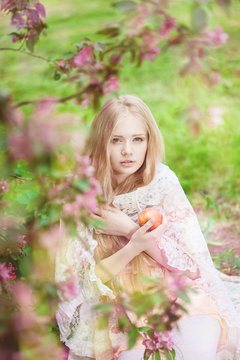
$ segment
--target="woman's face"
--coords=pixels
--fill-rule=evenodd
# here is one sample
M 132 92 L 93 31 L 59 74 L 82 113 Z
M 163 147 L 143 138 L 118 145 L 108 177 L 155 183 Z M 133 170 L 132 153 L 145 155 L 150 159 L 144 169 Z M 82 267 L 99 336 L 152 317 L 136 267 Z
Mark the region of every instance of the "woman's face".
M 113 172 L 118 184 L 122 182 L 130 175 L 136 172 L 142 165 L 145 159 L 148 143 L 148 136 L 146 127 L 142 120 L 139 119 L 130 113 L 125 113 L 120 115 L 114 128 L 111 136 L 110 143 L 110 159 Z

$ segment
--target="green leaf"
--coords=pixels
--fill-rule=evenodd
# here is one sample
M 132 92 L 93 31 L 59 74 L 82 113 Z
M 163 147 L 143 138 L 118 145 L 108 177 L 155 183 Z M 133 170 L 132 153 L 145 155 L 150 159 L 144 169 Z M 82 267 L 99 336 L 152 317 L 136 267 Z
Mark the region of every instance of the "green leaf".
M 103 229 L 107 227 L 106 224 L 99 220 L 95 220 L 89 217 L 86 217 L 87 223 L 91 225 L 95 228 L 103 228 Z
M 161 356 L 159 351 L 156 351 L 154 354 L 153 360 L 161 360 Z
M 124 0 L 122 1 L 118 1 L 114 3 L 113 2 L 113 7 L 119 11 L 124 12 L 129 12 L 137 9 L 137 3 L 135 1 L 129 0 Z
M 98 325 L 98 329 L 102 329 L 106 327 L 107 327 L 108 321 L 107 317 L 105 316 L 107 315 L 102 315 L 98 320 L 97 327 Z
M 104 304 L 98 304 L 93 307 L 94 309 L 98 310 L 102 310 L 106 313 L 108 313 L 112 310 L 113 306 L 113 304 L 106 303 Z
M 34 40 L 32 37 L 29 37 L 26 41 L 26 45 L 30 52 L 34 52 L 34 43 L 35 45 Z
M 120 31 L 120 30 L 119 26 L 112 26 L 110 27 L 106 27 L 96 32 L 96 33 L 101 35 L 105 35 L 111 38 L 111 37 L 115 37 L 119 35 Z
M 135 325 L 132 324 L 132 325 L 128 333 L 129 341 L 129 348 L 131 348 L 135 345 L 136 341 L 139 336 L 139 333 Z
M 138 327 L 138 330 L 141 332 L 148 332 L 149 330 L 153 330 L 149 327 L 145 326 L 141 327 Z
M 141 274 L 140 279 L 145 282 L 150 282 L 155 283 L 160 279 L 156 278 L 152 278 L 142 275 Z
M 175 356 L 176 354 L 174 349 L 172 349 L 172 350 L 167 352 L 166 355 L 166 359 L 169 360 L 174 360 L 175 358 Z
M 87 191 L 90 187 L 89 181 L 86 179 L 81 179 L 79 180 L 73 181 L 73 185 L 78 189 L 83 192 Z
M 194 30 L 194 31 L 199 32 L 203 30 L 207 25 L 207 14 L 205 10 L 200 7 L 198 7 L 194 9 L 192 13 L 192 26 Z
M 149 358 L 148 356 L 147 358 L 146 351 L 145 349 L 144 356 L 144 360 L 148 360 Z
M 176 295 L 185 302 L 188 303 L 190 303 L 190 299 L 186 293 L 182 292 L 178 291 L 180 292 L 176 292 Z

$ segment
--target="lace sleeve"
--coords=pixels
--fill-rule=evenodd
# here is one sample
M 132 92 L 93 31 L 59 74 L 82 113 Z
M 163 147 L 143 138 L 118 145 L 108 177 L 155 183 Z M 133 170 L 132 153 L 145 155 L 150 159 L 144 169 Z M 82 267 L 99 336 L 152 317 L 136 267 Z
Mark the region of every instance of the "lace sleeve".
M 59 293 L 60 302 L 57 310 L 56 317 L 60 332 L 60 338 L 70 349 L 75 354 L 79 356 L 85 356 L 94 357 L 93 346 L 96 315 L 92 307 L 99 302 L 99 297 L 104 296 L 115 297 L 111 289 L 104 285 L 101 281 L 95 274 L 94 250 L 97 244 L 92 235 L 92 230 L 81 224 L 79 224 L 76 238 L 72 238 L 66 237 L 62 231 L 60 236 L 58 249 L 56 257 L 55 278 L 57 283 L 62 283 L 69 280 L 69 273 L 76 279 L 76 295 L 70 300 L 65 300 L 60 290 Z
M 168 167 L 164 174 L 158 177 L 158 184 L 153 191 L 152 194 L 160 206 L 162 212 L 167 218 L 168 226 L 161 239 L 159 239 L 158 246 L 165 254 L 169 265 L 182 271 L 189 271 L 195 273 L 198 269 L 198 277 L 195 281 L 195 284 L 209 295 L 218 308 L 220 313 L 230 326 L 240 328 L 239 319 L 236 306 L 238 302 L 234 301 L 233 291 L 227 287 L 223 283 L 219 276 L 219 272 L 215 269 L 205 240 L 199 225 L 197 217 L 182 188 L 176 175 Z M 161 186 L 161 191 L 157 193 L 158 186 Z M 239 297 L 239 286 L 237 292 Z
M 175 173 L 168 168 L 159 178 L 159 180 L 154 189 L 152 195 L 155 199 L 159 197 L 159 208 L 167 219 L 168 225 L 167 229 L 158 244 L 159 248 L 163 250 L 166 256 L 168 263 L 168 265 L 182 271 L 189 271 L 195 273 L 197 270 L 197 264 L 194 259 L 195 255 L 200 255 L 209 259 L 209 254 L 207 246 L 199 225 L 196 215 L 183 190 Z M 161 188 L 159 192 L 159 187 Z

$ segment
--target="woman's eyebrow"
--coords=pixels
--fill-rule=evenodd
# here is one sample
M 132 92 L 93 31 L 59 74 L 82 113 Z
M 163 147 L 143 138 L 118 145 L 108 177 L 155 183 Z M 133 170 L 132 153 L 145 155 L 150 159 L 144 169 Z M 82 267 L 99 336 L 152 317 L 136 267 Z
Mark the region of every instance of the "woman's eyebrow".
M 129 135 L 133 137 L 138 136 L 146 136 L 146 134 L 132 134 L 134 135 Z M 125 136 L 121 135 L 114 135 L 112 136 L 122 138 Z

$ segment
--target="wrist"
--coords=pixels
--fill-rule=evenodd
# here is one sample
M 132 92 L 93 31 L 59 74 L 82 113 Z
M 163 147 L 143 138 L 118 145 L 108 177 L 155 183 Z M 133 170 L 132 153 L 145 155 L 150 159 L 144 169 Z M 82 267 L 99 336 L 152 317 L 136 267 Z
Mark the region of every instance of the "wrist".
M 129 240 L 130 240 L 133 234 L 139 229 L 139 225 L 138 225 L 133 222 L 130 228 L 129 228 L 127 233 L 125 237 Z
M 138 246 L 137 247 L 135 243 L 130 240 L 126 245 L 125 247 L 127 252 L 129 253 L 127 254 L 131 254 L 132 257 L 134 257 L 138 255 L 142 252 L 142 248 L 141 250 Z

